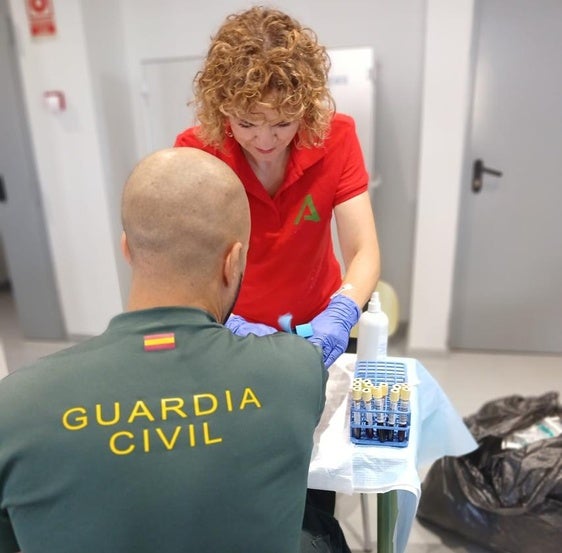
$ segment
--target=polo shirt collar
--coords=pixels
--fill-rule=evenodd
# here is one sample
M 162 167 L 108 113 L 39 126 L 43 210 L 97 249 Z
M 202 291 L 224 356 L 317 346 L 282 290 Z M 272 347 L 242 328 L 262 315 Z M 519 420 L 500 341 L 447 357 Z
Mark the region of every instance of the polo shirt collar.
M 271 201 L 270 197 L 265 190 L 253 171 L 239 143 L 232 137 L 227 137 L 224 145 L 228 158 L 232 159 L 232 168 L 239 176 L 243 182 L 247 192 L 262 200 Z M 292 143 L 285 177 L 284 181 L 278 193 L 283 191 L 297 182 L 306 170 L 325 157 L 327 150 L 325 146 L 308 148 L 302 147 L 298 148 Z

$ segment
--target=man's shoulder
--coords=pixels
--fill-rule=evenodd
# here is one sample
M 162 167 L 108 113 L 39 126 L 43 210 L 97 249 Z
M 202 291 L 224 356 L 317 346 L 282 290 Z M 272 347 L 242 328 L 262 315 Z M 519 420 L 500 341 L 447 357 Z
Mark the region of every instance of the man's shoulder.
M 308 378 L 324 377 L 326 372 L 322 357 L 322 351 L 307 340 L 294 334 L 279 332 L 271 335 L 262 337 L 250 336 L 245 338 L 247 346 L 246 355 L 257 362 L 262 362 L 266 360 L 268 367 L 274 367 L 287 376 L 294 373 L 299 377 Z
M 27 386 L 31 386 L 34 388 L 40 388 L 43 384 L 44 379 L 53 380 L 57 375 L 57 371 L 68 365 L 75 356 L 88 351 L 94 347 L 98 337 L 91 338 L 35 360 L 18 368 L 0 380 L 0 393 L 11 393 L 15 389 L 21 389 Z
M 286 332 L 278 332 L 267 337 L 270 338 L 269 346 L 274 350 L 278 351 L 280 355 L 291 357 L 297 355 L 301 356 L 315 362 L 318 359 L 322 359 L 322 355 L 321 350 L 305 339 L 297 335 Z
M 40 404 L 41 400 L 48 394 L 46 383 L 52 377 L 51 362 L 50 358 L 58 354 L 51 355 L 29 364 L 21 366 L 0 380 L 0 420 L 8 424 L 18 419 L 21 412 L 27 410 L 33 410 L 33 406 Z M 10 414 L 10 417 L 4 417 L 2 413 Z
M 242 357 L 246 357 L 247 365 L 255 378 L 268 383 L 268 386 L 276 387 L 278 393 L 284 395 L 298 393 L 298 397 L 303 401 L 302 405 L 307 405 L 314 412 L 322 409 L 324 402 L 325 385 L 328 377 L 328 373 L 323 362 L 322 350 L 307 340 L 294 334 L 280 332 L 266 336 L 249 336 L 242 338 L 247 347 Z

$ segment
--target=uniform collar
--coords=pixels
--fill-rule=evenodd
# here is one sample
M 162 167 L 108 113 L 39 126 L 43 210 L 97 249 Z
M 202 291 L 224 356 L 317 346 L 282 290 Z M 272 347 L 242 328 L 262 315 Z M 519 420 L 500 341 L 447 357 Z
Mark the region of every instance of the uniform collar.
M 137 329 L 144 332 L 148 327 L 163 326 L 174 326 L 218 324 L 211 314 L 203 310 L 197 308 L 183 307 L 159 307 L 150 309 L 130 311 L 122 313 L 112 318 L 108 326 L 108 331 L 117 331 L 125 329 L 129 332 L 132 330 Z

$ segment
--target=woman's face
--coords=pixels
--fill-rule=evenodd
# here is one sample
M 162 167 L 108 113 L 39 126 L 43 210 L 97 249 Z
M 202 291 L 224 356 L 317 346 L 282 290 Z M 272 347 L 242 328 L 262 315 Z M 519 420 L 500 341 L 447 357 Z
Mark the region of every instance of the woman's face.
M 228 118 L 234 138 L 249 155 L 257 161 L 275 161 L 283 156 L 298 131 L 300 120 L 294 120 L 290 121 L 284 120 L 276 110 L 264 107 L 256 107 L 249 113 L 241 117 L 232 117 Z

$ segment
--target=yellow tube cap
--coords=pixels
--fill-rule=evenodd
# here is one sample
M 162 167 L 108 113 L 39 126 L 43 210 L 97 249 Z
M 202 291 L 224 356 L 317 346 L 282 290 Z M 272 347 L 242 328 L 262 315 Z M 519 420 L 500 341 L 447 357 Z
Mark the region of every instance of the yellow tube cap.
M 410 389 L 407 385 L 403 385 L 401 388 L 400 393 L 400 399 L 404 401 L 408 401 L 410 398 L 410 394 L 411 390 Z

